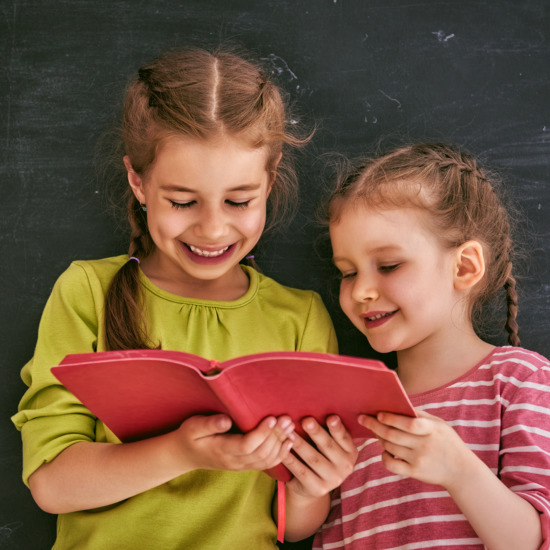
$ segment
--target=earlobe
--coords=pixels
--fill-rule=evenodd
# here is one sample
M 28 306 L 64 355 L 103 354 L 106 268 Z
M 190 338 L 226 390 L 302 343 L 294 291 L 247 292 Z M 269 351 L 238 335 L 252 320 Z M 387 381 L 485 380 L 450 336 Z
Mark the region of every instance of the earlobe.
M 131 188 L 138 201 L 142 204 L 146 202 L 145 197 L 143 190 L 143 183 L 141 177 L 134 171 L 129 157 L 124 155 L 123 159 L 128 175 L 128 181 Z
M 457 248 L 456 253 L 456 268 L 454 282 L 454 287 L 458 290 L 466 290 L 471 288 L 477 284 L 483 277 L 485 273 L 485 260 L 482 245 L 477 241 L 472 241 L 466 242 Z

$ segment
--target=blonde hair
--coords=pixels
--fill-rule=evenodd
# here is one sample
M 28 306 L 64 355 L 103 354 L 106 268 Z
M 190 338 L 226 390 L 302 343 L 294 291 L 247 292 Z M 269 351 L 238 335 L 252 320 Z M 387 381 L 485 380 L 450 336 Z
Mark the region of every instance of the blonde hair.
M 472 155 L 451 145 L 438 143 L 420 143 L 397 148 L 388 153 L 357 161 L 354 166 L 341 174 L 329 200 L 327 215 L 329 223 L 337 221 L 344 214 L 344 206 L 350 203 L 364 202 L 369 208 L 414 207 L 427 211 L 433 230 L 440 238 L 443 246 L 451 248 L 458 246 L 469 240 L 477 240 L 483 247 L 486 265 L 486 272 L 480 284 L 476 286 L 470 297 L 471 317 L 474 326 L 479 329 L 481 322 L 481 310 L 501 289 L 505 290 L 507 309 L 505 327 L 510 345 L 519 345 L 517 318 L 517 301 L 516 280 L 512 272 L 515 249 L 512 237 L 512 219 L 509 210 L 505 207 L 499 177 L 482 168 Z
M 133 170 L 145 180 L 162 145 L 168 140 L 179 137 L 207 140 L 226 135 L 240 139 L 252 148 L 265 147 L 268 152 L 267 170 L 273 174 L 273 184 L 269 198 L 268 227 L 275 225 L 285 213 L 295 207 L 298 197 L 296 175 L 288 149 L 298 147 L 309 141 L 309 136 L 301 137 L 297 135 L 295 127 L 288 124 L 285 101 L 281 92 L 258 63 L 245 57 L 244 53 L 220 49 L 212 52 L 194 48 L 169 52 L 140 69 L 127 88 L 124 102 L 121 128 L 124 152 L 129 157 Z M 113 350 L 151 347 L 142 310 L 142 289 L 137 261 L 130 261 L 125 264 L 114 277 L 106 298 L 105 312 L 106 348 Z M 147 229 L 147 218 L 130 188 L 126 183 L 125 196 L 128 218 L 131 228 L 129 256 L 144 258 L 156 248 Z

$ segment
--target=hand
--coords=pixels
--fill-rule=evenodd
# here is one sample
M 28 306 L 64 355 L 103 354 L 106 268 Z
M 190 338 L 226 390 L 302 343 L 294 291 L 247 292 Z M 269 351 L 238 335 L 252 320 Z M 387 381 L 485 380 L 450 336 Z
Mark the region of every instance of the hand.
M 326 495 L 341 484 L 353 470 L 358 453 L 357 449 L 351 437 L 338 416 L 330 416 L 327 420 L 328 433 L 314 418 L 307 418 L 302 421 L 302 426 L 304 430 L 315 444 L 315 448 L 295 433 L 293 449 L 303 462 L 290 453 L 282 462 L 295 477 L 287 483 L 287 490 L 304 497 L 317 498 Z
M 190 463 L 190 469 L 210 469 L 239 471 L 248 470 L 264 470 L 275 466 L 289 455 L 292 444 L 291 438 L 294 426 L 290 418 L 285 416 L 279 418 L 271 417 L 266 418 L 253 430 L 245 434 L 226 434 L 232 425 L 231 419 L 225 415 L 220 414 L 211 416 L 194 416 L 184 421 L 178 430 L 178 444 L 183 460 Z
M 359 416 L 359 423 L 372 431 L 377 437 L 384 449 L 382 460 L 385 467 L 392 473 L 414 478 L 424 482 L 440 485 L 448 489 L 459 480 L 463 464 L 471 454 L 470 450 L 451 426 L 441 419 L 422 411 L 417 411 L 417 418 L 383 412 L 374 417 L 363 415 Z

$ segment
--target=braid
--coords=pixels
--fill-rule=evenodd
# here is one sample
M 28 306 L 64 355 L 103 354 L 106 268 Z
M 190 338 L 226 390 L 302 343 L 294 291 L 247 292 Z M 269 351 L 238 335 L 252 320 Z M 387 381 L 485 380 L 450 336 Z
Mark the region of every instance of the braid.
M 516 288 L 516 282 L 515 278 L 512 274 L 512 264 L 510 261 L 506 279 L 503 286 L 506 292 L 507 314 L 507 320 L 505 326 L 505 328 L 509 335 L 508 338 L 510 345 L 515 346 L 520 346 L 520 340 L 518 335 L 519 327 L 516 320 L 518 311 L 518 298 Z
M 128 261 L 122 266 L 113 279 L 106 295 L 104 324 L 105 328 L 105 344 L 107 350 L 143 349 L 151 347 L 149 342 L 143 310 L 143 290 L 140 280 L 138 263 L 134 261 Z M 134 256 L 142 259 L 149 255 L 154 248 L 153 243 L 148 231 L 146 217 L 134 195 L 130 194 L 128 202 L 128 210 L 131 229 L 131 240 L 129 250 L 129 256 Z

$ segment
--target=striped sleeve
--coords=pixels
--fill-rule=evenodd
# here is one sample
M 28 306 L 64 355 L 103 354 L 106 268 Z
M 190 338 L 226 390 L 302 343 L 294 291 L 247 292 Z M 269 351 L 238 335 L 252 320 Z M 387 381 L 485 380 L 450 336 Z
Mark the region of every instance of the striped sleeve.
M 544 541 L 542 548 L 546 549 L 550 547 L 550 365 L 544 358 L 523 350 L 515 360 L 524 370 L 532 371 L 520 378 L 510 376 L 502 394 L 504 409 L 502 421 L 499 477 L 504 484 L 534 506 L 540 512 Z

